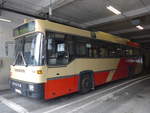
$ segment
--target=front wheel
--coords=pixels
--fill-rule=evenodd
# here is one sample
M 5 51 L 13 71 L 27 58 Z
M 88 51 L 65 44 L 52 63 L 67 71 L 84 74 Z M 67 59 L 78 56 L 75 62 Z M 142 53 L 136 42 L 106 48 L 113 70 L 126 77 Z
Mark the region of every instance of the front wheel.
M 80 93 L 82 94 L 86 93 L 90 91 L 92 87 L 92 79 L 89 78 L 91 78 L 89 74 L 86 74 L 82 76 L 80 80 Z

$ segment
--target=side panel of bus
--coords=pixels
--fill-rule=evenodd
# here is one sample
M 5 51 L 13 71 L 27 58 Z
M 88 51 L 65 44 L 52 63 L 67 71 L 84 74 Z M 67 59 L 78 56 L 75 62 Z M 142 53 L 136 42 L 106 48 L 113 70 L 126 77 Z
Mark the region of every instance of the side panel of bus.
M 79 74 L 74 74 L 76 75 L 70 75 L 59 77 L 55 77 L 49 78 L 45 84 L 45 99 L 48 99 L 57 97 L 68 94 L 79 91 L 79 83 L 80 79 Z M 101 85 L 105 83 L 107 83 L 111 81 L 117 80 L 128 77 L 129 75 L 129 69 L 130 67 L 134 68 L 134 70 L 133 74 L 138 69 L 138 71 L 141 67 L 141 62 L 137 63 L 136 61 L 141 60 L 138 58 L 121 58 L 118 63 L 117 67 L 118 68 L 114 70 L 102 71 L 95 71 L 93 76 L 94 78 L 94 85 L 96 86 Z M 80 66 L 77 67 L 80 68 Z M 64 70 L 65 72 L 65 67 Z M 135 74 L 137 74 L 136 72 Z M 138 65 L 138 68 L 137 67 Z

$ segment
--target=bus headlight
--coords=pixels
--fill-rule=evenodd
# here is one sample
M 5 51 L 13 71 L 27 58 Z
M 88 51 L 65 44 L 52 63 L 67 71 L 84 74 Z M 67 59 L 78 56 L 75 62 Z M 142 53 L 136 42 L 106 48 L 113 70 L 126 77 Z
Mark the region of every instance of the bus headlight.
M 29 86 L 28 86 L 30 91 L 34 91 L 34 85 L 29 84 Z

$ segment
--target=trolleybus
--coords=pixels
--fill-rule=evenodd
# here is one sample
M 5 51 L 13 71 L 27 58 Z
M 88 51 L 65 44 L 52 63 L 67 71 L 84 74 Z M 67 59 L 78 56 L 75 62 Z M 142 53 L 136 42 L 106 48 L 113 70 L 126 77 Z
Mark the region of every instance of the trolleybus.
M 56 23 L 51 22 L 46 20 L 35 19 L 35 20 L 27 22 L 21 25 L 14 29 L 15 44 L 15 60 L 12 66 L 11 64 L 10 86 L 13 91 L 22 95 L 35 98 L 50 99 L 69 94 L 76 92 L 86 93 L 87 92 L 99 85 L 131 76 L 140 73 L 142 70 L 142 56 L 140 52 L 140 45 L 127 39 L 121 38 L 107 33 L 101 32 L 93 32 L 72 27 Z

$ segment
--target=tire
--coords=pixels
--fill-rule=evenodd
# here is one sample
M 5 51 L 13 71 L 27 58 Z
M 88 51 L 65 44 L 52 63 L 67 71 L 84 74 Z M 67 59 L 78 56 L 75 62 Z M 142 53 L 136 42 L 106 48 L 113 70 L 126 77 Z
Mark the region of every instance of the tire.
M 93 78 L 92 80 L 90 74 L 86 73 L 84 74 L 82 74 L 80 78 L 80 91 L 78 91 L 82 94 L 84 94 L 88 92 L 92 89 L 93 83 L 92 84 Z
M 129 67 L 128 70 L 128 74 L 129 78 L 133 78 L 134 76 L 134 68 L 133 67 Z

